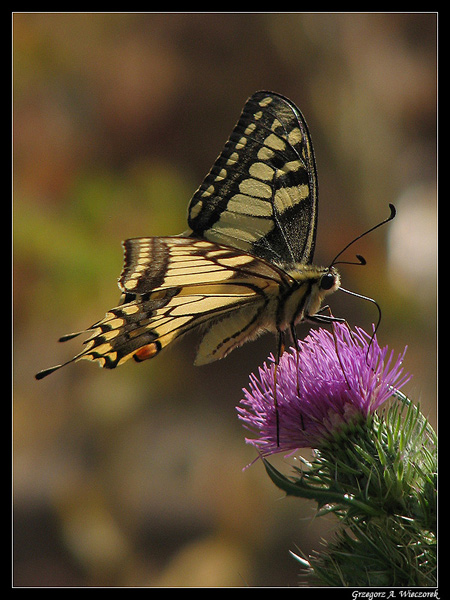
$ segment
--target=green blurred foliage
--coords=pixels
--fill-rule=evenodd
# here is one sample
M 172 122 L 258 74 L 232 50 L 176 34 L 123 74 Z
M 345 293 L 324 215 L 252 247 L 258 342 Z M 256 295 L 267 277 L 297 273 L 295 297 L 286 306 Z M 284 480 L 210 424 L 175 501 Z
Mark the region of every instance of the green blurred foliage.
M 194 13 L 17 13 L 13 15 L 14 155 L 13 257 L 14 261 L 14 585 L 19 586 L 267 586 L 297 585 L 297 564 L 287 551 L 320 549 L 320 536 L 329 534 L 333 524 L 311 523 L 312 505 L 279 497 L 260 463 L 241 471 L 254 457 L 234 411 L 249 376 L 274 348 L 269 335 L 218 363 L 201 368 L 192 367 L 197 338 L 192 335 L 153 361 L 138 365 L 131 361 L 116 371 L 102 371 L 87 363 L 72 365 L 39 383 L 32 378 L 37 370 L 71 358 L 80 348 L 78 340 L 57 346 L 61 334 L 85 329 L 119 301 L 116 281 L 121 269 L 121 241 L 131 236 L 180 234 L 185 228 L 186 205 L 226 141 L 247 97 L 258 89 L 271 89 L 291 97 L 307 118 L 315 146 L 320 186 L 320 212 L 316 263 L 325 265 L 352 238 L 388 215 L 388 201 L 399 206 L 395 223 L 365 239 L 355 251 L 366 256 L 367 267 L 341 267 L 344 287 L 376 298 L 384 311 L 379 340 L 399 352 L 408 344 L 405 368 L 415 374 L 408 391 L 434 422 L 436 411 L 436 15 L 423 13 L 198 14 Z M 368 329 L 376 316 L 371 305 L 337 293 L 330 301 L 334 313 Z

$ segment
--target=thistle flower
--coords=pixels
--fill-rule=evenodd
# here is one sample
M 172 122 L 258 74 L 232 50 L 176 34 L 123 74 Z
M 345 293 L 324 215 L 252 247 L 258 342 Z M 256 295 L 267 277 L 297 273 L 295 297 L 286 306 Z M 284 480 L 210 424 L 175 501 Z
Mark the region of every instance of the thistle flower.
M 312 331 L 296 350 L 284 353 L 277 367 L 273 358 L 251 377 L 249 388 L 237 409 L 239 418 L 257 437 L 245 440 L 258 450 L 267 473 L 275 485 L 290 496 L 306 498 L 318 502 L 318 516 L 332 512 L 339 521 L 333 540 L 324 543 L 323 549 L 306 557 L 295 556 L 313 584 L 337 586 L 436 586 L 436 530 L 437 464 L 436 435 L 417 407 L 399 390 L 410 378 L 403 373 L 402 362 L 405 351 L 395 359 L 394 353 L 380 347 L 377 338 L 359 329 L 352 331 L 346 325 L 337 323 L 332 333 L 325 330 Z M 293 476 L 281 474 L 265 457 L 276 452 L 293 451 L 303 447 L 313 447 L 313 459 L 309 462 L 300 455 L 294 457 Z M 376 412 L 389 398 L 393 399 L 385 410 Z
M 251 374 L 249 388 L 244 390 L 245 397 L 237 408 L 238 416 L 243 422 L 245 427 L 258 435 L 256 439 L 247 438 L 246 442 L 256 447 L 262 457 L 273 453 L 291 451 L 304 447 L 319 448 L 348 428 L 367 419 L 392 395 L 394 389 L 399 389 L 409 380 L 409 376 L 403 374 L 402 362 L 406 349 L 394 362 L 393 351 L 388 356 L 388 348 L 379 346 L 376 336 L 371 336 L 359 328 L 352 332 L 346 324 L 334 323 L 334 333 L 321 329 L 311 331 L 304 341 L 298 341 L 298 353 L 294 349 L 283 354 L 277 368 L 271 355 L 271 364 L 264 364 L 257 375 Z

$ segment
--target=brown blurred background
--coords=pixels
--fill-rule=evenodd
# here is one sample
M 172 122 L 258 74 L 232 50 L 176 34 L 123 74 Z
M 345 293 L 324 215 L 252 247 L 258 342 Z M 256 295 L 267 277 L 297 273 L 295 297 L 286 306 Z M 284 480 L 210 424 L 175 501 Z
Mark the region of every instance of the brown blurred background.
M 249 376 L 275 347 L 271 335 L 238 350 L 225 360 L 199 369 L 192 365 L 198 338 L 190 336 L 154 360 L 138 365 L 132 361 L 111 372 L 86 362 L 71 365 L 40 382 L 33 380 L 36 371 L 68 359 L 80 350 L 79 339 L 58 346 L 58 336 L 87 327 L 118 302 L 117 280 L 123 263 L 120 242 L 127 237 L 177 234 L 185 229 L 186 204 L 221 150 L 248 96 L 262 88 L 288 95 L 304 113 L 312 133 L 319 173 L 320 212 L 315 263 L 326 264 L 351 239 L 389 214 L 389 201 L 399 209 L 396 220 L 351 249 L 368 259 L 365 267 L 341 266 L 343 287 L 376 298 L 384 312 L 378 339 L 398 353 L 408 344 L 405 366 L 414 376 L 406 391 L 436 423 L 436 14 L 13 14 L 14 88 L 14 585 L 25 586 L 296 586 L 300 568 L 288 551 L 320 549 L 320 538 L 332 535 L 333 519 L 313 520 L 314 504 L 287 498 L 269 482 L 261 463 L 241 471 L 255 456 L 234 411 Z M 371 304 L 338 293 L 329 299 L 334 313 L 368 329 L 378 315 Z M 288 460 L 280 456 L 273 462 L 289 474 Z

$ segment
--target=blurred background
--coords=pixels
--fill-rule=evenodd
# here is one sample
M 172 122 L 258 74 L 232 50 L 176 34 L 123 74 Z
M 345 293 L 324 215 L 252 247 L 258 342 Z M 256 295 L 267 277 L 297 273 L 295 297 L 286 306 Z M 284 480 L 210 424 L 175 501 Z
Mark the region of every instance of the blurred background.
M 348 255 L 364 254 L 367 267 L 340 266 L 344 288 L 375 298 L 384 313 L 378 339 L 399 354 L 407 344 L 405 367 L 414 376 L 405 390 L 436 424 L 436 14 L 419 14 L 256 14 L 18 13 L 13 15 L 14 267 L 14 586 L 297 586 L 300 568 L 289 552 L 320 550 L 320 539 L 332 535 L 333 518 L 314 520 L 315 507 L 311 502 L 287 498 L 268 480 L 261 462 L 242 470 L 255 456 L 235 411 L 249 376 L 275 347 L 269 335 L 232 353 L 227 359 L 204 367 L 192 367 L 198 338 L 190 335 L 154 360 L 106 371 L 87 361 L 71 365 L 38 383 L 33 376 L 38 370 L 68 360 L 81 349 L 79 339 L 58 345 L 60 335 L 85 329 L 118 303 L 117 281 L 122 265 L 121 241 L 129 237 L 178 234 L 186 228 L 186 205 L 226 142 L 248 96 L 260 88 L 286 94 L 303 111 L 313 137 L 319 174 L 320 206 L 315 264 L 327 264 L 353 238 L 389 215 L 389 201 L 399 209 L 395 221 L 361 241 Z M 371 304 L 337 292 L 330 300 L 333 313 L 369 330 L 378 315 Z M 279 455 L 273 463 L 287 474 L 290 460 Z M 304 338 L 309 327 L 301 326 L 298 334 Z

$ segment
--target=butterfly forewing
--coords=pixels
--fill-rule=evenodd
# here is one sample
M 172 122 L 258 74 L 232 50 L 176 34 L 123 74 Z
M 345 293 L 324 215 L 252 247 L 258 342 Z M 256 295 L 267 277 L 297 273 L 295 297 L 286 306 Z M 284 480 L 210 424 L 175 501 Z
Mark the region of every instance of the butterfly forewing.
M 208 175 L 191 200 L 188 210 L 188 222 L 194 236 L 241 249 L 284 267 L 298 263 L 311 263 L 314 250 L 317 215 L 317 179 L 313 149 L 305 120 L 295 105 L 282 96 L 269 92 L 257 92 L 247 101 L 240 118 L 224 148 Z

